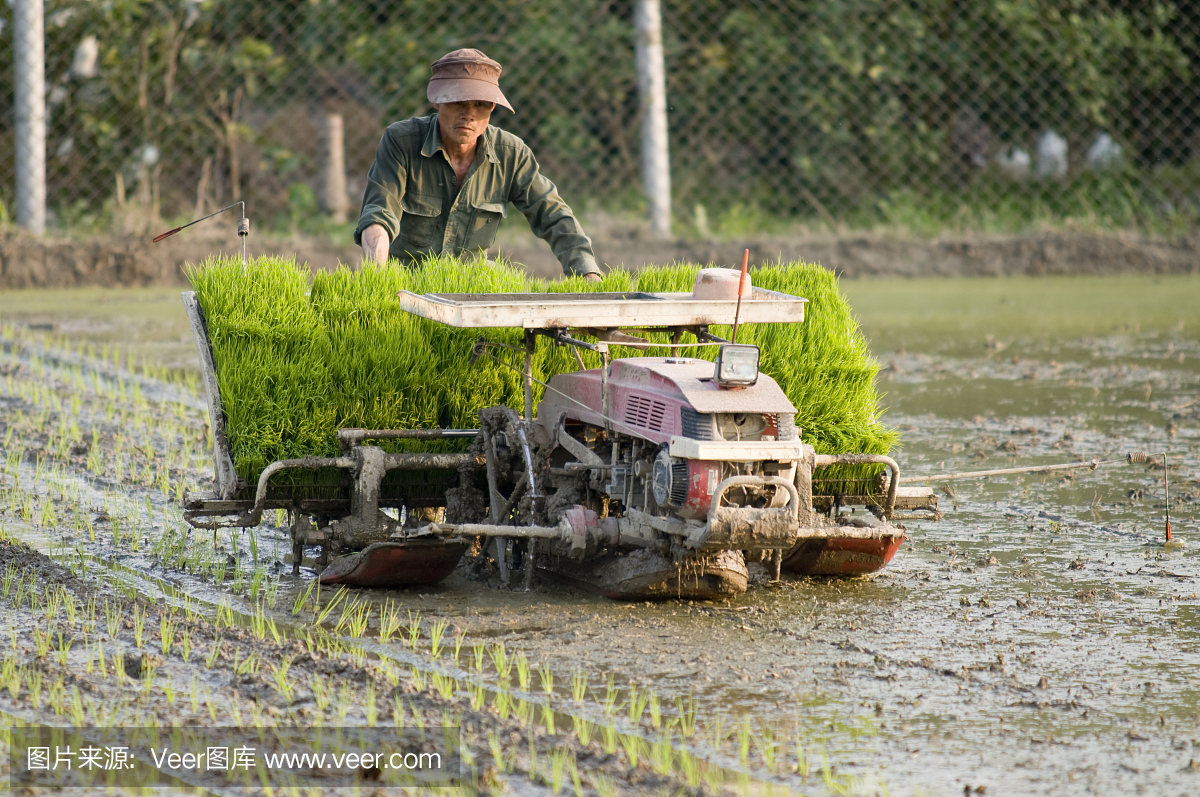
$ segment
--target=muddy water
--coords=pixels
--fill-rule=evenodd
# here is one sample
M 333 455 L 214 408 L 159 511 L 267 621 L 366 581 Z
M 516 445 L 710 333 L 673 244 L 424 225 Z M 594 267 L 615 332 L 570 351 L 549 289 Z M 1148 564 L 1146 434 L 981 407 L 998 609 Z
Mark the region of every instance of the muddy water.
M 884 783 L 891 794 L 962 794 L 966 786 L 996 794 L 1200 793 L 1200 466 L 1200 279 L 1111 278 L 1107 279 L 852 283 L 845 286 L 880 359 L 889 421 L 903 429 L 902 475 L 929 474 L 1085 459 L 1118 460 L 1130 451 L 1169 452 L 1170 517 L 1183 547 L 1164 547 L 1164 471 L 1140 465 L 1107 465 L 1092 471 L 934 483 L 947 516 L 941 522 L 910 522 L 910 540 L 882 576 L 857 580 L 791 580 L 726 603 L 621 604 L 548 584 L 529 593 L 500 591 L 456 574 L 433 590 L 361 593 L 377 605 L 391 599 L 429 619 L 446 618 L 472 642 L 500 640 L 552 669 L 561 684 L 582 668 L 595 688 L 607 678 L 650 687 L 669 703 L 677 696 L 695 695 L 703 715 L 747 717 L 754 728 L 803 728 L 809 744 L 827 753 L 836 773 Z M 71 544 L 214 600 L 249 601 L 190 573 L 164 567 L 147 554 L 74 540 Z M 277 529 L 266 528 L 255 539 L 283 609 L 314 575 L 294 579 L 274 555 L 286 550 Z M 236 549 L 222 540 L 230 562 L 246 559 L 249 547 L 244 536 Z

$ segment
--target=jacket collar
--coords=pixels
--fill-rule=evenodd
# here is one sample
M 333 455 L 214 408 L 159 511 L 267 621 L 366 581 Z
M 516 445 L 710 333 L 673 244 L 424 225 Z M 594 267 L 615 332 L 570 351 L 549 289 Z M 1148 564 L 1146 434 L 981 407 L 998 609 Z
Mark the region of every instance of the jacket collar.
M 440 138 L 436 112 L 427 117 L 428 126 L 421 152 L 424 157 L 433 157 L 439 151 L 443 150 Z M 480 138 L 483 145 L 483 157 L 494 163 L 499 162 L 495 153 L 494 144 L 496 128 L 489 124 Z

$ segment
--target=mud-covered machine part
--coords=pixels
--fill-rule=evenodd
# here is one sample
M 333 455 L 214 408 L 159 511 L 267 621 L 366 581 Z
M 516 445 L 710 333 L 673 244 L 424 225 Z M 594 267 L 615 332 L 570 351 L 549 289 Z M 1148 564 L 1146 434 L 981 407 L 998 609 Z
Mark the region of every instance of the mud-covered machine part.
M 520 372 L 525 384 L 525 413 L 497 406 L 480 411 L 479 429 L 339 430 L 340 456 L 278 461 L 266 467 L 255 486 L 244 484 L 233 469 L 214 361 L 202 310 L 191 292 L 182 296 L 195 335 L 214 438 L 214 491 L 185 498 L 185 518 L 196 528 L 255 527 L 268 509 L 287 510 L 291 527 L 294 572 L 298 572 L 307 546 L 318 546 L 322 582 L 384 587 L 436 583 L 452 571 L 469 548 L 476 552 L 478 564 L 494 566 L 502 583 L 530 585 L 537 574 L 622 599 L 709 598 L 740 593 L 749 585 L 749 563 L 762 562 L 771 574 L 852 575 L 872 572 L 886 565 L 906 537 L 900 517 L 940 518 L 936 500 L 928 486 L 900 486 L 898 465 L 889 457 L 859 454 L 817 455 L 795 427 L 793 405 L 766 373 L 738 389 L 716 384 L 712 362 L 684 357 L 609 358 L 611 344 L 647 348 L 650 341 L 631 333 L 669 332 L 673 347 L 728 344 L 708 331 L 711 323 L 730 323 L 735 303 L 730 299 L 695 299 L 692 294 L 425 295 L 400 292 L 398 301 L 409 313 L 457 327 L 525 329 L 524 363 L 515 366 L 513 354 L 481 337 L 473 352 Z M 600 353 L 602 367 L 552 375 L 533 418 L 531 361 L 539 339 Z M 832 465 L 880 465 L 880 486 L 861 495 L 813 496 L 813 470 Z M 805 299 L 754 288 L 738 310 L 744 323 L 802 322 Z M 465 453 L 385 452 L 383 440 L 469 440 Z

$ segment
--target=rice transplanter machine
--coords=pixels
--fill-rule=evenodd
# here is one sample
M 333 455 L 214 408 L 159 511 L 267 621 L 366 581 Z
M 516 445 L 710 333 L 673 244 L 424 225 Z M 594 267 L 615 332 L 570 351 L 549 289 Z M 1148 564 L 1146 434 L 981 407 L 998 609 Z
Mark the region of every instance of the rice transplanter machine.
M 471 353 L 521 372 L 524 383 L 524 413 L 502 406 L 481 410 L 479 429 L 339 430 L 340 457 L 309 457 L 271 463 L 252 487 L 234 473 L 206 323 L 194 294 L 184 294 L 199 351 L 216 446 L 215 490 L 186 499 L 186 517 L 195 527 L 256 526 L 267 508 L 290 512 L 294 567 L 298 569 L 306 546 L 320 546 L 321 582 L 389 586 L 435 583 L 448 575 L 470 548 L 478 565 L 495 565 L 503 582 L 543 575 L 620 599 L 707 598 L 743 592 L 750 581 L 748 565 L 759 563 L 771 574 L 852 575 L 874 572 L 888 563 L 906 537 L 901 518 L 940 518 L 936 497 L 926 485 L 901 486 L 896 461 L 883 455 L 817 454 L 794 423 L 796 410 L 774 379 L 759 371 L 759 349 L 714 336 L 711 325 L 746 324 L 803 322 L 806 299 L 753 287 L 736 270 L 704 269 L 692 293 L 460 294 L 397 295 L 404 311 L 456 328 L 518 328 L 524 331 L 523 348 L 479 338 Z M 881 465 L 874 488 L 835 496 L 814 479 L 814 469 L 833 465 Z M 574 348 L 579 369 L 538 380 L 531 366 L 538 343 Z M 384 451 L 380 440 L 436 441 L 470 439 L 466 453 Z M 668 356 L 611 357 L 610 346 L 663 350 L 645 334 L 669 333 Z M 300 473 L 341 472 L 337 486 L 304 485 Z M 681 349 L 717 346 L 716 362 L 680 355 Z M 599 354 L 601 368 L 585 368 L 580 349 Z M 535 415 L 533 382 L 546 387 Z M 271 482 L 282 471 L 294 471 L 288 485 Z

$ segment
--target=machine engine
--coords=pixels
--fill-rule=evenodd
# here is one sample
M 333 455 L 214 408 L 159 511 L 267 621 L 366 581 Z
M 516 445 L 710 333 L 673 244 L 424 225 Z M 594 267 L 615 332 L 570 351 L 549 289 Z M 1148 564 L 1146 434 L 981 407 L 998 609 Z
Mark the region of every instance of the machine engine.
M 558 425 L 546 430 L 562 444 L 560 458 L 564 466 L 570 460 L 593 464 L 591 487 L 609 504 L 605 513 L 621 514 L 632 508 L 651 515 L 699 521 L 708 517 L 719 484 L 735 476 L 795 478 L 795 462 L 743 457 L 717 459 L 688 456 L 677 450 L 680 440 L 750 444 L 799 440 L 791 404 L 773 379 L 762 374 L 753 386 L 722 390 L 713 380 L 713 364 L 705 359 L 645 358 L 613 361 L 606 386 L 597 370 L 555 375 L 537 414 L 540 422 Z M 726 492 L 725 503 L 732 506 L 767 507 L 784 505 L 787 497 L 774 485 L 742 485 Z

